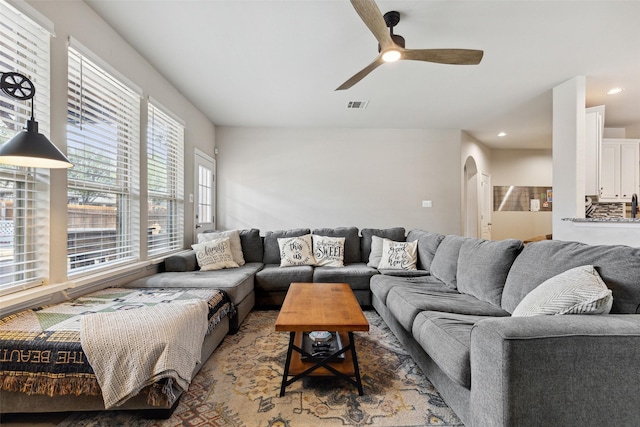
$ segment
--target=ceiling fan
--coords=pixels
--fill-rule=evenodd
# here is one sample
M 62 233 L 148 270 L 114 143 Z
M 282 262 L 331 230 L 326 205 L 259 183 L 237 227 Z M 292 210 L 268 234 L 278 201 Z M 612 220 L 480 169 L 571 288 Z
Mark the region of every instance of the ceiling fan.
M 375 60 L 353 76 L 335 90 L 342 90 L 349 89 L 376 68 L 385 62 L 393 62 L 399 60 L 415 60 L 445 64 L 466 65 L 478 65 L 483 57 L 483 50 L 457 49 L 405 49 L 405 41 L 403 37 L 393 33 L 393 28 L 400 20 L 400 14 L 396 11 L 391 11 L 382 15 L 374 0 L 350 0 L 353 6 L 358 14 L 377 40 L 379 44 L 379 53 Z

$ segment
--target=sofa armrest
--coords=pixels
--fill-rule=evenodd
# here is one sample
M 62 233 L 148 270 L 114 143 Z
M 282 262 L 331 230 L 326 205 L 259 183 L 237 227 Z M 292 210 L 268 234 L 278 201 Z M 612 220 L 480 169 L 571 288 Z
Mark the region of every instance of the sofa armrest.
M 193 271 L 198 270 L 198 266 L 196 257 L 194 249 L 190 251 L 174 255 L 167 257 L 164 261 L 164 271 L 171 272 L 178 272 Z
M 632 425 L 640 419 L 640 321 L 640 315 L 626 314 L 622 315 L 575 315 L 493 318 L 480 321 L 473 327 L 471 334 L 471 416 L 474 426 L 529 426 L 552 425 L 573 426 Z

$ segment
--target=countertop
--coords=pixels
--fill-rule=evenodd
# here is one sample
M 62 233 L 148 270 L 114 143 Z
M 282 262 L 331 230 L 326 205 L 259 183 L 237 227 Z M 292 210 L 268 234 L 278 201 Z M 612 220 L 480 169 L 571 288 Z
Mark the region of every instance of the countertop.
M 568 221 L 578 223 L 621 223 L 640 224 L 640 218 L 631 218 L 613 217 L 608 218 L 562 218 L 562 221 Z

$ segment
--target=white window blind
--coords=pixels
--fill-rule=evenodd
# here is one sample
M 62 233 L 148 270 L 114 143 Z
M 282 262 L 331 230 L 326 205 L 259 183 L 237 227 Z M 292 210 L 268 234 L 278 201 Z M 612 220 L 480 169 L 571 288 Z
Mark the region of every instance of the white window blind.
M 49 199 L 49 170 L 26 168 L 0 164 L 0 295 L 43 284 L 48 276 L 48 264 L 49 242 L 48 237 Z M 4 143 L 25 127 L 25 123 L 31 114 L 31 102 L 34 102 L 34 112 L 41 133 L 49 136 L 50 72 L 50 33 L 23 13 L 18 11 L 4 1 L 0 2 L 0 72 L 16 72 L 26 75 L 35 86 L 35 97 L 30 101 L 17 100 L 0 92 L 0 144 Z
M 139 156 L 140 98 L 138 94 L 72 47 L 69 47 L 67 140 L 68 156 L 74 167 L 68 170 L 68 269 L 70 275 L 107 268 L 117 264 L 132 262 L 139 260 Z
M 183 248 L 184 224 L 184 126 L 150 102 L 148 108 L 147 149 L 148 191 L 148 256 L 154 256 Z

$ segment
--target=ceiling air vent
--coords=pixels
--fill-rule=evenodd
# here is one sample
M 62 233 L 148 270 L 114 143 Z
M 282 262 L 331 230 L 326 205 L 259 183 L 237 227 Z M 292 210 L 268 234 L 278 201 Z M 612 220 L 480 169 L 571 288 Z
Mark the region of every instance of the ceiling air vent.
M 349 101 L 347 105 L 347 109 L 366 109 L 367 106 L 369 101 Z

